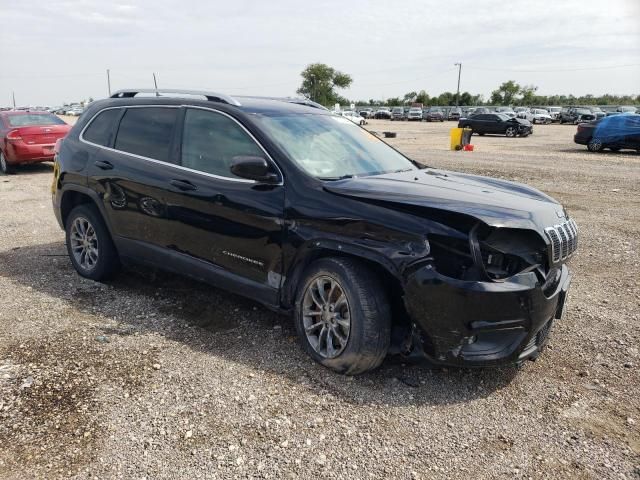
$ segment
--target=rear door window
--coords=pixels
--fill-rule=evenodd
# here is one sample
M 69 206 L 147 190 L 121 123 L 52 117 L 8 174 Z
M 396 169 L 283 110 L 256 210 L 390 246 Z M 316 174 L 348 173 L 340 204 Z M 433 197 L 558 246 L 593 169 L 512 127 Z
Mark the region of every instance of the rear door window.
M 115 149 L 161 161 L 169 162 L 171 157 L 170 150 L 179 109 L 167 107 L 142 107 L 140 108 L 127 108 L 119 127 L 115 144 Z
M 104 110 L 97 115 L 91 122 L 83 134 L 83 139 L 89 142 L 102 146 L 112 147 L 117 125 L 116 123 L 123 110 L 119 109 L 112 109 Z

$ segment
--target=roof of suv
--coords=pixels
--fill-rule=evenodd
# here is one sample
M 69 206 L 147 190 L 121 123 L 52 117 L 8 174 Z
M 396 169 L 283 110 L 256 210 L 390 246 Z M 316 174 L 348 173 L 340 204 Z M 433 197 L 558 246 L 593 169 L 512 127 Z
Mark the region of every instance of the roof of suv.
M 301 114 L 327 114 L 331 113 L 323 106 L 306 98 L 245 96 L 232 96 L 211 92 L 187 90 L 171 90 L 127 89 L 113 93 L 110 98 L 100 101 L 100 104 L 112 106 L 123 105 L 152 105 L 161 103 L 166 104 L 189 104 L 208 107 L 215 106 L 219 107 L 223 105 L 229 108 L 236 108 L 247 113 L 278 114 L 296 113 Z

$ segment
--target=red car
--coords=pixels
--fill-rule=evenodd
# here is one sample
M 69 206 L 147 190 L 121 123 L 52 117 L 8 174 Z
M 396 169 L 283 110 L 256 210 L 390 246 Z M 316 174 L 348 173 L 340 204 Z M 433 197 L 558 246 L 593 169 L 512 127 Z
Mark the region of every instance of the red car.
M 63 138 L 72 127 L 56 116 L 48 112 L 10 111 L 0 112 L 0 171 L 5 174 L 10 173 L 14 167 L 21 164 L 52 161 L 54 157 L 54 147 L 57 140 Z

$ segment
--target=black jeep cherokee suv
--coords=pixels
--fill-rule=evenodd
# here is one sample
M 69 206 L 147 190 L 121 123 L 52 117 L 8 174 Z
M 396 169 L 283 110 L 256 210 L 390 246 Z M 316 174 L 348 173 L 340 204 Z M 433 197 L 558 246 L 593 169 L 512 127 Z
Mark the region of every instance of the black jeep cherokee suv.
M 437 364 L 477 366 L 517 363 L 538 356 L 554 319 L 560 318 L 571 276 L 565 263 L 577 248 L 577 228 L 559 203 L 539 191 L 518 183 L 424 167 L 408 158 L 353 122 L 318 108 L 293 103 L 291 99 L 262 99 L 196 92 L 145 97 L 142 91 L 122 91 L 89 107 L 57 150 L 53 195 L 54 211 L 65 232 L 69 258 L 80 275 L 96 280 L 108 279 L 125 262 L 140 262 L 187 275 L 260 301 L 268 307 L 293 314 L 303 347 L 318 362 L 341 373 L 356 374 L 377 367 L 388 352 L 425 357 Z

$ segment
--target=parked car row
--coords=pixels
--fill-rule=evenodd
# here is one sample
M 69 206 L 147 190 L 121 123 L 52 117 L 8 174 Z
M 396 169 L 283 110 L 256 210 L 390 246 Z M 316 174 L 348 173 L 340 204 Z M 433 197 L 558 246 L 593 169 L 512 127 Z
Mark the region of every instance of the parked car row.
M 507 106 L 454 107 L 448 106 L 434 106 L 427 108 L 422 108 L 422 119 L 417 113 L 416 106 L 410 107 L 404 106 L 389 107 L 385 106 L 376 108 L 369 107 L 356 109 L 359 115 L 367 119 L 372 118 L 398 120 L 418 120 L 437 121 L 450 120 L 457 121 L 475 114 L 488 113 L 501 113 L 514 118 L 519 118 L 527 120 L 533 124 L 549 124 L 555 122 L 577 124 L 584 121 L 591 121 L 606 117 L 623 113 L 634 113 L 638 111 L 637 107 L 631 106 L 606 107 L 592 106 L 539 106 L 529 107 L 519 106 L 514 108 Z M 409 116 L 411 109 L 413 113 Z

